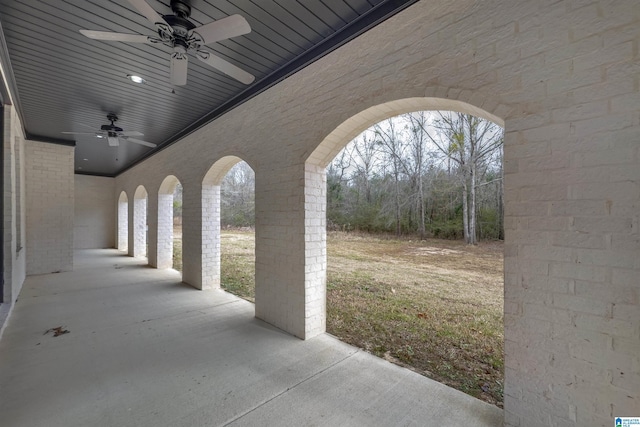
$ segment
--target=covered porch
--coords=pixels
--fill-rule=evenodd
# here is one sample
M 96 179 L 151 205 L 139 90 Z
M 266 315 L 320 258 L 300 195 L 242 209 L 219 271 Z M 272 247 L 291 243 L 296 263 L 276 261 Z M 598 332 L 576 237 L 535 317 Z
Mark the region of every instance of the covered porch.
M 182 283 L 178 271 L 151 269 L 144 258 L 132 258 L 113 248 L 75 251 L 74 271 L 28 276 L 0 343 L 0 377 L 2 425 L 13 426 L 177 426 L 276 425 L 301 426 L 316 425 L 365 426 L 380 425 L 496 426 L 502 424 L 503 410 L 345 344 L 325 333 L 308 340 L 302 341 L 255 318 L 253 304 L 218 289 L 198 291 Z M 54 336 L 53 328 L 70 332 Z

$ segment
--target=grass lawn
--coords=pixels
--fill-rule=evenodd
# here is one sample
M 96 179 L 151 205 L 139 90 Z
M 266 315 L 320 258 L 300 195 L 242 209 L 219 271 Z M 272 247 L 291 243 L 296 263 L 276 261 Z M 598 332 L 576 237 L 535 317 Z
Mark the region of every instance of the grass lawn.
M 344 341 L 469 394 L 501 407 L 503 399 L 503 251 L 501 242 L 482 243 L 474 248 L 457 241 L 430 239 L 426 241 L 388 239 L 383 237 L 346 233 L 327 233 L 328 264 L 327 289 L 327 331 Z M 254 232 L 224 230 L 222 234 L 221 279 L 223 289 L 254 302 Z

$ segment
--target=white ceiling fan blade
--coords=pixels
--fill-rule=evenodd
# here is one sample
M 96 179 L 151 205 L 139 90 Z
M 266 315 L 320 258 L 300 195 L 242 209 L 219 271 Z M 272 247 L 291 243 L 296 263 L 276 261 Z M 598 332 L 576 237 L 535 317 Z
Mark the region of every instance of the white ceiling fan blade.
M 193 29 L 193 35 L 200 38 L 204 45 L 216 42 L 222 40 L 242 35 L 251 32 L 251 28 L 245 18 L 236 14 L 201 26 Z
M 154 148 L 158 145 L 149 142 L 133 138 L 126 138 L 126 141 L 135 143 L 141 145 L 153 148 Z
M 163 17 L 159 14 L 144 0 L 128 0 L 131 5 L 136 8 L 136 10 L 152 23 L 157 26 L 162 26 L 165 31 L 171 34 L 173 31 L 172 27 L 165 21 Z
M 136 43 L 151 43 L 150 37 L 144 35 L 136 34 L 131 34 L 111 32 L 100 31 L 86 30 L 80 30 L 80 33 L 89 38 L 97 40 L 110 41 L 116 41 Z
M 126 137 L 139 136 L 143 136 L 144 134 L 140 132 L 136 131 L 124 131 L 119 133 L 121 134 L 119 135 Z
M 186 54 L 178 52 L 174 52 L 171 56 L 170 75 L 170 79 L 172 84 L 178 86 L 186 85 L 187 79 L 188 58 Z
M 198 51 L 197 57 L 202 61 L 226 74 L 235 79 L 247 85 L 251 83 L 255 80 L 255 76 L 219 57 L 208 52 L 202 51 Z

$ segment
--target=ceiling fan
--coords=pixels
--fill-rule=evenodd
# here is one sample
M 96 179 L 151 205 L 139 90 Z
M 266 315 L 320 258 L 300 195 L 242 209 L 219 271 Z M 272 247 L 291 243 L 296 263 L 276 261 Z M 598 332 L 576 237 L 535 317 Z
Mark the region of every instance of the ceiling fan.
M 78 135 L 92 135 L 101 139 L 107 139 L 109 146 L 119 146 L 120 140 L 126 141 L 145 146 L 154 148 L 158 145 L 131 137 L 138 136 L 143 136 L 143 133 L 135 131 L 125 131 L 121 128 L 113 124 L 119 119 L 115 113 L 109 113 L 106 118 L 112 123 L 108 125 L 102 125 L 100 131 L 88 133 L 76 132 L 62 132 L 63 134 Z
M 189 20 L 191 8 L 187 0 L 171 0 L 170 5 L 174 14 L 161 16 L 144 0 L 128 0 L 130 4 L 151 22 L 156 28 L 158 36 L 152 37 L 139 34 L 130 34 L 100 31 L 80 30 L 83 35 L 92 39 L 108 41 L 118 41 L 136 43 L 161 43 L 172 48 L 170 67 L 171 83 L 175 85 L 185 85 L 187 80 L 188 51 L 192 51 L 199 60 L 241 82 L 249 85 L 256 78 L 251 74 L 223 59 L 203 49 L 207 45 L 215 42 L 249 33 L 251 29 L 245 18 L 239 15 L 233 15 L 198 27 Z

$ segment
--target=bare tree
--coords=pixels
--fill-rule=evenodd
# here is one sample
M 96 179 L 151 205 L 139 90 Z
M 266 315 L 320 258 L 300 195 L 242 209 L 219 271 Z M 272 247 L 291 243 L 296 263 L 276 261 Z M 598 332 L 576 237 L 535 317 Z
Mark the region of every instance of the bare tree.
M 327 218 L 331 225 L 346 230 L 354 228 L 365 231 L 391 231 L 399 235 L 406 232 L 419 234 L 422 239 L 430 233 L 437 237 L 460 238 L 464 236 L 467 242 L 474 243 L 479 238 L 500 237 L 502 224 L 501 185 L 501 156 L 499 148 L 502 142 L 502 133 L 500 128 L 481 119 L 454 113 L 415 112 L 386 120 L 365 131 L 342 150 L 327 169 Z
M 395 231 L 397 236 L 401 236 L 401 207 L 402 207 L 400 186 L 401 176 L 407 166 L 403 165 L 405 156 L 404 154 L 405 148 L 403 142 L 396 127 L 396 121 L 391 118 L 377 124 L 373 127 L 377 142 L 380 146 L 383 153 L 386 155 L 390 165 L 393 178 L 394 190 L 394 201 Z
M 470 244 L 477 244 L 476 215 L 476 190 L 478 177 L 484 173 L 488 161 L 503 144 L 503 133 L 502 128 L 492 122 L 468 114 L 452 112 L 438 112 L 439 118 L 432 123 L 435 133 L 427 127 L 423 126 L 426 135 L 443 154 L 457 165 L 461 173 L 463 196 L 463 230 L 465 241 Z
M 352 155 L 352 158 L 355 158 L 353 163 L 355 168 L 355 177 L 365 186 L 365 199 L 368 204 L 372 204 L 371 183 L 371 178 L 377 166 L 378 160 L 378 149 L 376 145 L 375 137 L 372 137 L 369 132 L 365 132 L 361 135 L 361 139 L 354 140 Z
M 246 162 L 242 161 L 233 166 L 224 178 L 221 185 L 221 222 L 223 226 L 245 227 L 255 225 L 255 199 L 254 195 L 255 181 L 254 172 Z
M 429 113 L 421 111 L 408 114 L 402 116 L 403 119 L 409 122 L 409 151 L 412 158 L 408 168 L 407 173 L 410 177 L 412 185 L 415 187 L 416 201 L 416 205 L 419 217 L 418 228 L 421 240 L 425 238 L 425 219 L 426 213 L 424 185 L 424 172 L 427 167 L 427 154 L 426 147 L 427 137 L 424 131 L 428 123 Z

